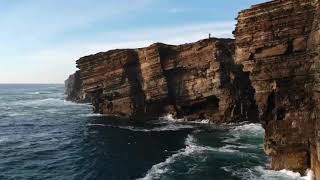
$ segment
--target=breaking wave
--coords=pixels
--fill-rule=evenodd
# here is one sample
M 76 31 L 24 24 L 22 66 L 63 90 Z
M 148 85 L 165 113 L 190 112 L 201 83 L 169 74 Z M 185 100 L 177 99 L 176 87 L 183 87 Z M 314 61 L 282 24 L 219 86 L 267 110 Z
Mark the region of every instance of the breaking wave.
M 81 104 L 69 101 L 67 101 L 61 98 L 47 98 L 45 99 L 27 100 L 16 101 L 14 104 L 14 105 L 29 106 L 63 106 L 70 105 L 87 106 L 92 106 L 89 104 Z
M 249 123 L 251 124 L 245 124 L 237 126 L 231 127 L 230 131 L 229 129 L 229 134 L 230 136 L 224 140 L 223 141 L 223 142 L 228 143 L 236 143 L 242 138 L 249 138 L 247 137 L 254 138 L 261 138 L 263 137 L 265 132 L 261 124 Z M 245 144 L 243 145 L 247 145 L 249 144 Z
M 93 126 L 102 127 L 115 128 L 128 130 L 132 131 L 143 132 L 153 132 L 170 131 L 175 131 L 185 129 L 193 129 L 194 127 L 195 126 L 180 124 L 167 124 L 163 126 L 150 128 L 146 128 L 134 126 L 118 126 L 106 124 L 89 124 L 86 126 Z
M 170 171 L 171 171 L 170 166 L 171 165 L 179 161 L 182 161 L 184 157 L 189 157 L 197 155 L 200 155 L 200 158 L 204 158 L 205 160 L 205 157 L 201 157 L 202 153 L 211 152 L 233 153 L 237 153 L 240 151 L 232 149 L 231 147 L 227 145 L 222 147 L 216 148 L 214 147 L 204 146 L 197 144 L 197 142 L 196 138 L 192 135 L 188 135 L 188 136 L 185 140 L 185 148 L 180 150 L 176 153 L 167 158 L 164 162 L 161 162 L 152 166 L 150 170 L 146 173 L 145 177 L 137 179 L 140 180 L 144 180 L 161 179 L 161 177 Z
M 175 118 L 174 117 L 172 114 L 166 114 L 168 115 L 159 118 L 160 121 L 164 121 L 176 123 L 182 122 L 186 123 L 195 124 L 209 124 L 210 122 L 210 120 L 208 119 L 201 119 L 194 121 L 187 121 L 186 119 L 182 118 L 179 119 Z
M 280 180 L 278 179 L 285 180 L 314 180 L 314 175 L 313 171 L 309 170 L 306 171 L 306 175 L 302 176 L 300 173 L 287 170 L 273 171 L 275 170 L 269 170 L 261 166 L 257 166 L 250 169 L 248 168 L 238 168 L 234 169 L 231 167 L 222 167 L 223 170 L 230 173 L 234 176 L 238 177 L 244 180 Z

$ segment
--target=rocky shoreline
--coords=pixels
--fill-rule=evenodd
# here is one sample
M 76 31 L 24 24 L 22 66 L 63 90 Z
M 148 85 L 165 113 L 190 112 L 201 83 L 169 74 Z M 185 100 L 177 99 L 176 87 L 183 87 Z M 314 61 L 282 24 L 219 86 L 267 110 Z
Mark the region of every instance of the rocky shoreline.
M 234 32 L 235 40 L 211 38 L 192 43 L 175 46 L 159 43 L 153 44 L 148 47 L 136 49 L 118 49 L 83 57 L 76 62 L 79 70 L 66 81 L 66 89 L 67 99 L 76 102 L 91 102 L 96 113 L 121 116 L 139 120 L 170 114 L 191 120 L 198 119 L 208 119 L 215 123 L 226 123 L 243 121 L 258 122 L 262 123 L 266 132 L 265 139 L 265 151 L 272 159 L 272 168 L 276 170 L 286 169 L 303 172 L 307 169 L 312 169 L 315 173 L 316 177 L 320 179 L 320 128 L 318 124 L 320 91 L 319 87 L 320 17 L 320 2 L 316 0 L 276 0 L 256 5 L 239 13 L 237 26 Z

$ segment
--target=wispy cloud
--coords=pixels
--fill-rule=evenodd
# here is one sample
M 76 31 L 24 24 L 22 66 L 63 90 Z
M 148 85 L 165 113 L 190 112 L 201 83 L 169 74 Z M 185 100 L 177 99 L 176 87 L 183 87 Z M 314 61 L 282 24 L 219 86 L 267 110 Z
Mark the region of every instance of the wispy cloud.
M 139 29 L 116 32 L 108 32 L 96 35 L 95 37 L 88 41 L 82 41 L 80 40 L 76 42 L 63 44 L 53 47 L 40 49 L 36 52 L 27 52 L 10 58 L 15 62 L 23 62 L 18 66 L 23 67 L 20 71 L 24 71 L 24 76 L 16 77 L 13 72 L 7 71 L 5 67 L 0 67 L 0 82 L 7 82 L 6 77 L 12 77 L 9 81 L 22 82 L 32 82 L 37 83 L 41 82 L 60 83 L 70 74 L 75 71 L 75 61 L 80 57 L 91 54 L 112 49 L 123 48 L 135 48 L 147 46 L 156 42 L 162 42 L 170 44 L 178 44 L 196 41 L 200 39 L 207 38 L 209 33 L 217 37 L 232 38 L 232 31 L 234 27 L 234 21 L 229 22 L 215 22 L 200 24 L 193 24 L 169 27 Z M 102 41 L 101 37 L 110 37 Z M 15 70 L 19 72 L 19 67 Z M 11 80 L 14 76 L 16 79 Z M 33 63 L 29 65 L 25 63 Z M 121 36 L 121 38 L 116 38 Z
M 62 83 L 67 76 L 75 71 L 75 61 L 79 58 L 86 55 L 117 48 L 134 48 L 147 46 L 156 42 L 161 42 L 169 44 L 178 44 L 196 41 L 200 39 L 207 38 L 209 33 L 213 36 L 219 37 L 232 38 L 232 32 L 234 28 L 235 21 L 220 21 L 204 19 L 200 17 L 196 18 L 192 21 L 184 20 L 183 16 L 178 15 L 191 11 L 193 9 L 187 9 L 178 1 L 174 5 L 165 3 L 161 0 L 122 0 L 121 3 L 117 0 L 97 0 L 91 1 L 67 0 L 41 0 L 15 1 L 5 0 L 0 2 L 0 40 L 0 83 Z M 162 16 L 164 8 L 174 20 L 163 18 Z

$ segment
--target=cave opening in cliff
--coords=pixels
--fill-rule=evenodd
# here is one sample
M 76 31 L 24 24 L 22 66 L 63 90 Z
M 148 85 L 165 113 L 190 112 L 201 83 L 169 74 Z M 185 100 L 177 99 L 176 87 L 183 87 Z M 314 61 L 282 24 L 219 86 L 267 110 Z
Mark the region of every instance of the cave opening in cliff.
M 199 118 L 198 116 L 199 119 L 204 119 L 208 118 L 206 116 L 209 111 L 211 113 L 209 114 L 216 112 L 217 110 L 218 112 L 220 99 L 218 97 L 214 96 L 211 96 L 200 102 L 195 103 L 188 106 L 182 106 L 182 108 L 184 112 L 185 115 L 194 114 L 198 114 Z

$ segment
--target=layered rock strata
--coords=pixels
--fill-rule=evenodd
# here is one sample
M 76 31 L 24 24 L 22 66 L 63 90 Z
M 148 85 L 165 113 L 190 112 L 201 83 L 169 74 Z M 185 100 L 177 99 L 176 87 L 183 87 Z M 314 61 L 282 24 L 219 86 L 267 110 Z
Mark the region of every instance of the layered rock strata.
M 317 127 L 319 99 L 319 30 L 319 2 L 315 0 L 277 0 L 254 6 L 251 9 L 240 12 L 237 27 L 234 33 L 236 40 L 236 63 L 244 65 L 244 72 L 249 72 L 252 85 L 256 92 L 255 97 L 260 113 L 260 118 L 266 131 L 265 140 L 265 152 L 272 157 L 272 168 L 277 170 L 286 169 L 303 172 L 308 168 L 312 168 L 319 178 L 319 161 L 318 156 L 320 151 L 320 147 L 317 138 L 318 131 L 314 128 Z
M 135 49 L 125 49 L 115 50 L 88 56 L 81 58 L 77 61 L 77 67 L 79 68 L 81 84 L 80 92 L 71 94 L 70 99 L 74 99 L 81 100 L 85 98 L 90 98 L 94 107 L 95 112 L 104 114 L 125 116 L 135 119 L 142 119 L 155 117 L 169 113 L 189 119 L 209 119 L 216 122 L 226 122 L 248 120 L 257 120 L 257 110 L 254 100 L 254 91 L 250 83 L 248 75 L 242 71 L 241 66 L 234 64 L 234 41 L 229 39 L 208 39 L 193 43 L 176 46 L 157 43 L 145 48 Z
M 239 13 L 237 26 L 234 32 L 235 41 L 227 39 L 212 39 L 176 46 L 161 44 L 154 44 L 146 48 L 115 50 L 84 57 L 77 61 L 79 72 L 69 78 L 67 94 L 70 100 L 79 101 L 86 99 L 91 99 L 96 112 L 113 115 L 127 116 L 137 120 L 143 117 L 154 117 L 168 113 L 174 114 L 179 117 L 186 117 L 190 119 L 202 119 L 207 118 L 214 122 L 231 122 L 244 120 L 255 121 L 259 118 L 265 129 L 265 151 L 272 159 L 272 168 L 276 170 L 285 169 L 302 172 L 310 168 L 315 172 L 316 177 L 320 179 L 320 127 L 319 122 L 320 100 L 320 60 L 319 56 L 320 48 L 320 2 L 316 0 L 276 0 L 256 5 Z

